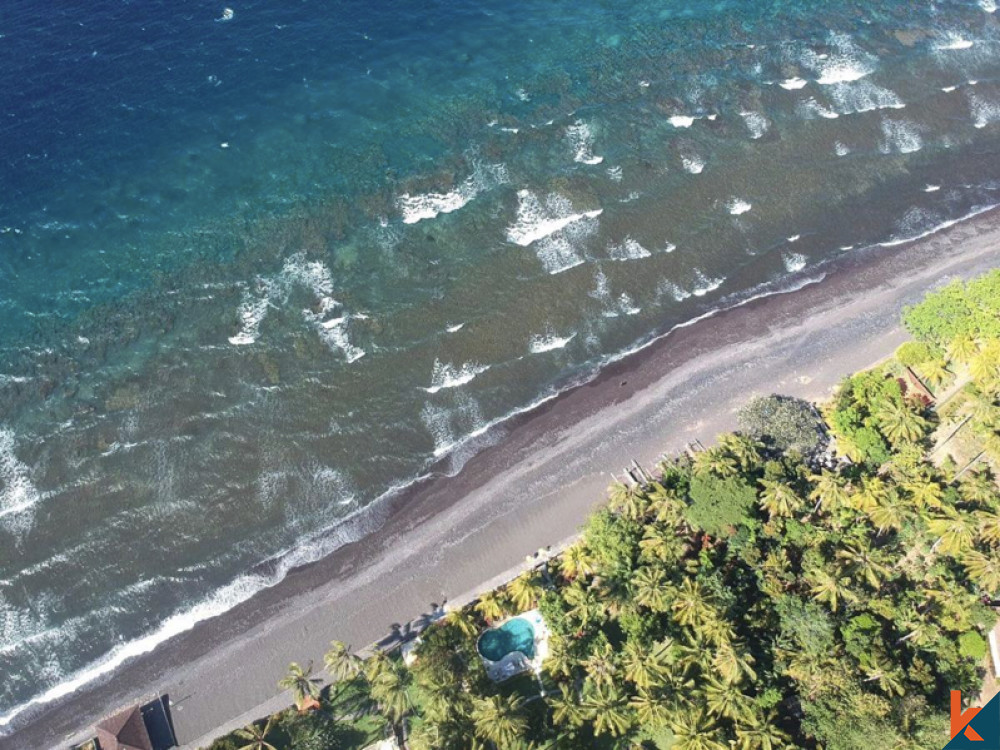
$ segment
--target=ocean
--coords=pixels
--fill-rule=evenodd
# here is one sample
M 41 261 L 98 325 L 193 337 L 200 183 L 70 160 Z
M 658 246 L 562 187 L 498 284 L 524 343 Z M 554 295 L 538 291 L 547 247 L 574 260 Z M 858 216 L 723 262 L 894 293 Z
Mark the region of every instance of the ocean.
M 382 500 L 428 473 L 453 474 L 478 450 L 503 438 L 505 420 L 590 378 L 605 364 L 699 315 L 818 278 L 834 258 L 919 237 L 1000 203 L 1000 33 L 994 1 L 604 1 L 466 0 L 200 3 L 6 0 L 0 14 L 0 530 L 0 733 L 11 730 L 26 707 L 66 695 L 197 622 L 225 611 L 379 524 Z

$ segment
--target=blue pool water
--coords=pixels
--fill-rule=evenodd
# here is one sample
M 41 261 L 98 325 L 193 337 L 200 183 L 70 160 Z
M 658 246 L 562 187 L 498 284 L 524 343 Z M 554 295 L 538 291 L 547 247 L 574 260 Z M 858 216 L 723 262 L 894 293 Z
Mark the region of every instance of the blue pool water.
M 479 639 L 478 648 L 481 655 L 490 661 L 497 662 L 510 653 L 521 652 L 529 659 L 534 658 L 534 642 L 535 634 L 532 624 L 523 618 L 513 618 L 501 626 L 485 631 Z
M 312 561 L 376 526 L 383 495 L 427 472 L 455 473 L 472 453 L 498 437 L 506 416 L 583 379 L 623 351 L 707 310 L 812 278 L 820 263 L 870 244 L 914 236 L 1000 200 L 1000 29 L 994 0 L 421 0 L 227 0 L 214 3 L 4 0 L 0 14 L 0 519 L 0 736 L 64 689 L 89 683 L 129 657 L 274 585 L 294 566 Z

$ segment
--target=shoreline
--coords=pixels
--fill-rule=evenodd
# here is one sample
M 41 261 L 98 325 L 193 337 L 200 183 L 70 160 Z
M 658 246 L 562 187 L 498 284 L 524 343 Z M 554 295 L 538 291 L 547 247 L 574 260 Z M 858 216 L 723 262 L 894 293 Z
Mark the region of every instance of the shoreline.
M 734 425 L 733 410 L 755 393 L 779 392 L 816 400 L 843 376 L 887 355 L 905 338 L 898 319 L 902 304 L 915 301 L 944 276 L 967 278 L 995 265 L 1000 255 L 1000 211 L 994 209 L 906 245 L 872 248 L 836 259 L 813 273 L 825 271 L 822 281 L 750 299 L 676 327 L 601 369 L 592 380 L 571 388 L 497 427 L 500 439 L 467 460 L 458 475 L 426 478 L 387 500 L 374 512 L 385 521 L 377 530 L 319 560 L 291 570 L 283 580 L 215 618 L 207 619 L 60 701 L 29 708 L 11 723 L 17 729 L 3 740 L 11 749 L 61 746 L 95 719 L 138 697 L 166 692 L 174 703 L 174 719 L 182 747 L 205 745 L 215 736 L 287 704 L 275 685 L 289 661 L 318 661 L 332 637 L 360 646 L 382 639 L 396 618 L 430 613 L 433 604 L 470 597 L 524 564 L 524 556 L 571 537 L 593 507 L 602 503 L 610 471 L 618 472 L 633 458 L 645 465 L 697 438 L 706 441 Z

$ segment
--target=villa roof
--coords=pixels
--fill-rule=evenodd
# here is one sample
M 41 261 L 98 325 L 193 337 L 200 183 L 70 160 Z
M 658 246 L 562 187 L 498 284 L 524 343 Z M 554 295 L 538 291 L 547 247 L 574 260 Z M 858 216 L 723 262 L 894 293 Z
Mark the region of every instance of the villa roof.
M 139 706 L 134 706 L 118 713 L 98 723 L 95 728 L 102 750 L 153 750 L 152 743 L 143 717 Z

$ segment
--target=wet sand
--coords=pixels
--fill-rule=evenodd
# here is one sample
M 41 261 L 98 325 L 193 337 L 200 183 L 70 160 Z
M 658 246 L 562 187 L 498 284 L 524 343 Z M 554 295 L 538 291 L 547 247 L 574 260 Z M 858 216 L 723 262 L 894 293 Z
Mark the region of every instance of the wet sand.
M 502 426 L 494 445 L 471 458 L 457 476 L 432 478 L 380 506 L 381 529 L 313 564 L 294 571 L 280 584 L 130 662 L 102 682 L 93 683 L 61 701 L 30 709 L 16 719 L 14 733 L 0 740 L 10 750 L 64 747 L 95 719 L 139 698 L 166 693 L 173 703 L 174 720 L 181 746 L 200 747 L 221 733 L 290 703 L 275 686 L 290 661 L 320 663 L 328 642 L 335 638 L 360 646 L 382 639 L 394 625 L 425 614 L 442 601 L 461 602 L 525 563 L 525 556 L 572 536 L 602 497 L 611 477 L 634 459 L 647 467 L 696 438 L 706 443 L 735 425 L 735 410 L 752 395 L 776 392 L 812 399 L 822 398 L 844 375 L 868 366 L 891 353 L 906 337 L 899 322 L 901 309 L 946 279 L 971 277 L 1000 264 L 1000 213 L 993 211 L 913 244 L 856 253 L 825 266 L 823 279 L 794 291 L 758 299 L 676 330 L 646 348 L 604 369 L 597 378 Z

